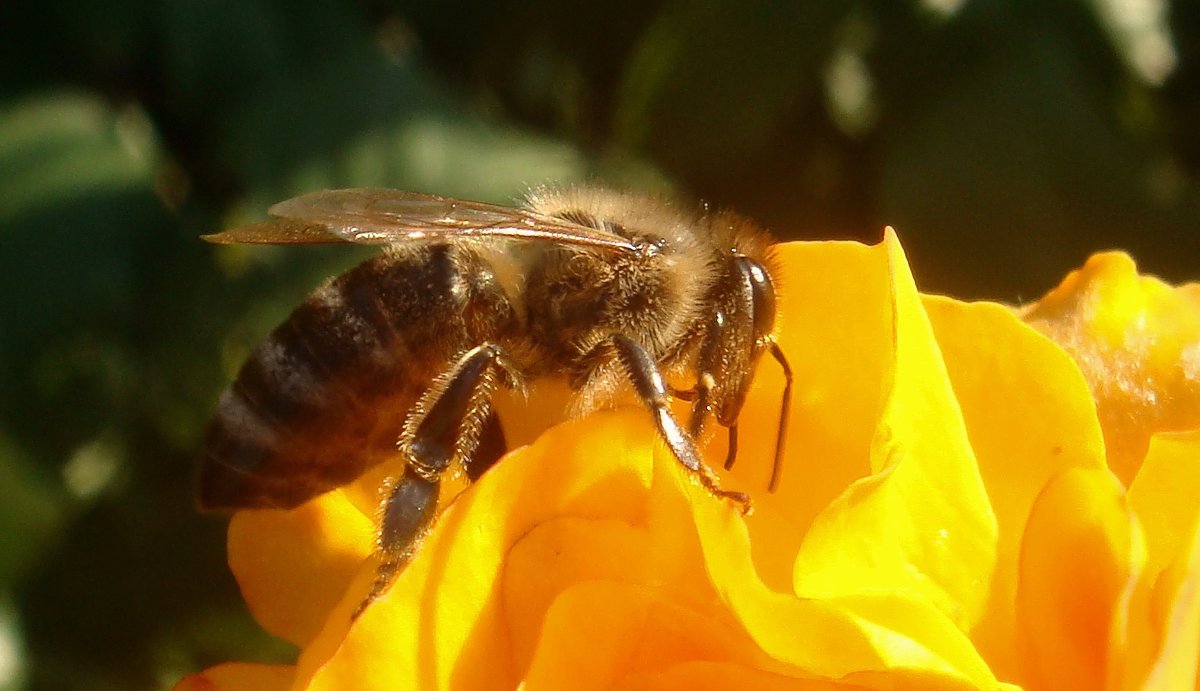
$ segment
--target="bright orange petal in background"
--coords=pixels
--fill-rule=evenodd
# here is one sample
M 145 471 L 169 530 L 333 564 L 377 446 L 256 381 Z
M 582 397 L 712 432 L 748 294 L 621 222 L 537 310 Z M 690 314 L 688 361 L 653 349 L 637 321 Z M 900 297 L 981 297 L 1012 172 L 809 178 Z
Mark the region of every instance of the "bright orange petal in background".
M 1082 268 L 1069 274 L 1062 283 L 1038 302 L 1023 310 L 1024 319 L 1062 345 L 1074 357 L 1093 389 L 1107 445 L 1109 465 L 1126 486 L 1130 486 L 1154 433 L 1200 429 L 1200 284 L 1173 287 L 1151 276 L 1140 276 L 1132 259 L 1120 252 L 1094 254 Z
M 1008 308 L 992 303 L 965 303 L 942 297 L 927 297 L 924 302 L 936 335 L 998 525 L 997 561 L 986 610 L 971 636 L 999 677 L 1018 680 L 1017 633 L 1014 612 L 1020 542 L 1033 501 L 1052 476 L 1069 467 L 1104 469 L 1104 443 L 1087 383 L 1067 354 L 1052 341 L 1021 322 Z
M 1017 611 L 1027 689 L 1193 689 L 1200 652 L 1200 537 L 1195 524 L 1184 530 L 1187 538 L 1165 571 L 1150 569 L 1142 529 L 1119 482 L 1106 470 L 1073 469 L 1054 478 L 1036 502 L 1023 545 Z
M 1147 569 L 1157 574 L 1185 552 L 1193 528 L 1200 519 L 1200 429 L 1186 433 L 1154 435 L 1151 439 L 1148 451 L 1129 490 L 1129 500 L 1143 527 L 1147 538 L 1148 556 Z
M 1200 689 L 1200 520 L 1193 523 L 1190 544 L 1185 544 L 1182 552 L 1155 580 L 1149 614 L 1151 631 L 1162 636 L 1156 638 L 1157 648 L 1150 649 L 1149 669 L 1143 688 L 1147 691 L 1171 691 L 1177 689 Z
M 1125 502 L 1121 485 L 1105 470 L 1070 469 L 1053 478 L 1034 504 L 1022 546 L 1020 572 L 1016 603 L 1027 688 L 1062 691 L 1105 689 L 1111 678 L 1110 669 L 1124 650 L 1125 618 L 1131 600 L 1146 597 L 1136 586 L 1146 558 L 1140 532 Z
M 1119 252 L 1096 254 L 1043 299 L 1022 311 L 1024 318 L 1058 342 L 1076 360 L 1097 400 L 1098 416 L 1104 432 L 1109 466 L 1130 489 L 1122 504 L 1131 515 L 1132 552 L 1112 555 L 1112 563 L 1139 564 L 1129 596 L 1113 613 L 1113 637 L 1106 652 L 1109 665 L 1103 678 L 1109 688 L 1193 688 L 1200 650 L 1199 572 L 1194 551 L 1200 511 L 1200 356 L 1200 283 L 1173 287 L 1153 277 L 1138 275 L 1132 259 Z

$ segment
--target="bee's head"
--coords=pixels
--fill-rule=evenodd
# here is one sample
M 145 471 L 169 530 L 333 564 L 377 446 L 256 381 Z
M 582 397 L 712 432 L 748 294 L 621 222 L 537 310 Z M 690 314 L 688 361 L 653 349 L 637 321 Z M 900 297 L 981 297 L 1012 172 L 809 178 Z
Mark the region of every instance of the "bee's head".
M 753 336 L 753 347 L 758 351 L 769 342 L 774 327 L 776 312 L 775 286 L 766 268 L 760 261 L 743 256 L 737 256 L 734 260 L 735 270 L 743 286 L 742 290 L 749 305 L 751 317 L 751 332 Z
M 718 423 L 727 427 L 736 423 L 753 380 L 757 364 L 766 348 L 772 345 L 771 335 L 775 324 L 776 310 L 775 288 L 767 268 L 757 260 L 740 254 L 734 254 L 724 300 L 720 301 L 712 327 L 715 331 L 709 335 L 710 347 L 717 351 L 706 357 L 702 356 L 702 368 L 712 375 L 714 400 L 710 403 Z
M 732 454 L 739 417 L 754 379 L 758 361 L 768 352 L 783 368 L 786 381 L 775 453 L 776 458 L 770 488 L 774 489 L 778 481 L 779 463 L 783 445 L 783 435 L 790 399 L 790 368 L 772 336 L 777 314 L 776 287 L 771 275 L 768 237 L 750 223 L 732 214 L 720 214 L 713 219 L 714 231 L 724 248 L 722 277 L 715 288 L 712 302 L 715 308 L 704 335 L 697 361 L 699 380 L 693 406 L 693 435 L 699 435 L 705 419 L 710 418 L 730 430 Z

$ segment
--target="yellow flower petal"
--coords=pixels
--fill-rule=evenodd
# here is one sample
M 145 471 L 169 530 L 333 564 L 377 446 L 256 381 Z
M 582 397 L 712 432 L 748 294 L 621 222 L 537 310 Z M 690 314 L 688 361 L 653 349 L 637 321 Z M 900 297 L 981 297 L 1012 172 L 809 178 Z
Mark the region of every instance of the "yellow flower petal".
M 1129 502 L 1145 530 L 1148 553 L 1145 578 L 1153 583 L 1153 601 L 1148 616 L 1151 639 L 1143 646 L 1153 658 L 1146 688 L 1166 690 L 1195 687 L 1200 648 L 1200 501 L 1200 431 L 1183 434 L 1156 435 L 1151 440 L 1149 450 L 1128 493 Z
M 804 598 L 772 591 L 758 577 L 749 558 L 749 535 L 742 520 L 715 504 L 694 499 L 690 504 L 704 551 L 708 574 L 721 597 L 759 647 L 772 659 L 789 664 L 807 675 L 852 681 L 851 675 L 860 675 L 864 685 L 902 688 L 916 680 L 932 683 L 968 685 L 973 688 L 995 688 L 996 681 L 967 638 L 943 612 L 926 602 L 881 587 L 876 593 L 827 598 Z M 692 493 L 703 493 L 699 488 L 689 488 Z
M 707 661 L 740 663 L 748 668 L 763 657 L 736 626 L 682 607 L 670 601 L 669 594 L 652 587 L 609 581 L 584 581 L 563 592 L 547 613 L 540 645 L 524 680 L 526 690 L 561 689 L 569 679 L 572 690 L 607 689 L 622 679 L 690 661 Z
M 715 615 L 714 594 L 703 574 L 703 565 L 695 539 L 655 524 L 649 529 L 612 519 L 591 519 L 564 517 L 541 523 L 515 544 L 509 554 L 503 580 L 504 608 L 509 615 L 515 666 L 520 669 L 528 668 L 536 647 L 549 635 L 529 622 L 541 622 L 553 605 L 557 608 L 560 595 L 580 583 L 604 581 L 665 590 L 673 602 Z
M 942 297 L 927 297 L 924 303 L 934 329 L 999 528 L 996 566 L 986 611 L 971 636 L 995 672 L 1003 678 L 1019 678 L 1014 607 L 1020 542 L 1033 501 L 1050 478 L 1067 467 L 1103 468 L 1105 463 L 1103 438 L 1088 385 L 1071 358 L 1052 341 L 1020 321 L 1009 309 L 995 303 L 965 303 Z
M 1129 500 L 1145 531 L 1148 551 L 1147 570 L 1156 574 L 1184 551 L 1189 537 L 1189 530 L 1200 515 L 1200 430 L 1191 433 L 1158 435 L 1152 437 L 1147 454 L 1129 490 Z
M 552 429 L 533 446 L 513 452 L 444 512 L 421 549 L 421 555 L 397 579 L 388 592 L 370 606 L 347 632 L 348 615 L 365 594 L 372 573 L 365 571 L 331 617 L 331 623 L 300 659 L 300 676 L 311 689 L 440 688 L 511 688 L 517 682 L 502 591 L 504 559 L 517 541 L 541 523 L 560 516 L 609 518 L 634 524 L 644 521 L 650 466 L 645 449 L 651 436 L 645 424 L 629 424 L 630 417 L 646 423 L 640 411 L 623 411 Z M 577 452 L 579 448 L 603 450 L 593 458 Z M 619 422 L 600 423 L 614 416 Z
M 247 663 L 225 663 L 202 672 L 186 676 L 174 687 L 174 691 L 283 691 L 289 688 L 295 673 L 295 667 L 288 665 L 270 665 Z
M 1093 388 L 1107 445 L 1110 468 L 1128 486 L 1132 480 L 1154 433 L 1200 428 L 1200 286 L 1193 285 L 1174 288 L 1153 277 L 1139 276 L 1133 260 L 1121 252 L 1094 254 L 1082 268 L 1074 272 L 1038 302 L 1024 310 L 1024 319 L 1056 340 L 1074 357 Z
M 511 688 L 529 667 L 530 679 L 555 679 L 562 688 L 563 659 L 609 652 L 614 678 L 645 672 L 652 658 L 675 663 L 696 655 L 782 674 L 837 678 L 867 670 L 887 679 L 938 679 L 990 689 L 995 683 L 963 634 L 944 615 L 928 604 L 879 596 L 823 603 L 770 592 L 754 573 L 745 525 L 735 510 L 697 487 L 665 449 L 655 451 L 655 433 L 641 410 L 623 410 L 553 429 L 533 446 L 510 456 L 447 510 L 421 551 L 438 557 L 415 560 L 385 597 L 374 603 L 348 632 L 336 623 L 354 606 L 371 574 L 367 572 L 335 612 L 328 630 L 306 651 L 300 663 L 301 688 Z M 644 645 L 656 651 L 652 657 L 629 658 L 627 637 L 601 628 L 599 617 L 633 605 L 664 615 L 655 627 L 641 629 Z M 579 632 L 582 610 L 595 611 L 583 620 L 596 625 L 595 641 Z M 740 598 L 731 617 L 720 596 Z M 781 636 L 787 643 L 760 648 L 762 641 Z M 562 453 L 577 448 L 596 449 L 593 454 Z M 561 636 L 558 628 L 569 624 L 575 635 Z M 645 564 L 630 561 L 643 548 Z M 739 574 L 744 582 L 729 583 L 728 574 Z M 695 623 L 681 629 L 669 619 Z M 606 619 L 619 628 L 624 617 Z M 703 543 L 704 563 L 696 556 Z
M 1200 689 L 1200 574 L 1200 516 L 1192 527 L 1190 544 L 1177 560 L 1163 572 L 1155 587 L 1155 606 L 1152 611 L 1155 631 L 1162 634 L 1160 645 L 1151 663 L 1150 670 L 1143 688 L 1147 691 L 1173 691 L 1179 689 Z
M 891 318 L 887 252 L 854 242 L 787 243 L 774 248 L 779 270 L 775 278 L 780 290 L 777 336 L 794 372 L 794 388 L 785 461 L 777 493 L 763 493 L 770 477 L 784 381 L 779 368 L 768 356 L 759 365 L 755 381 L 740 420 L 741 440 L 737 464 L 723 482 L 730 487 L 755 493 L 755 514 L 749 523 L 755 563 L 764 580 L 776 591 L 792 592 L 793 558 L 814 517 L 852 482 L 869 473 L 870 431 L 878 420 L 883 403 L 882 379 L 892 351 Z M 707 458 L 715 468 L 725 459 L 724 436 L 717 432 Z
M 1033 505 L 1022 546 L 1016 610 L 1028 689 L 1053 689 L 1057 691 L 1103 689 L 1109 683 L 1136 676 L 1136 671 L 1123 668 L 1132 607 L 1136 624 L 1143 612 L 1136 586 L 1146 557 L 1140 531 L 1125 502 L 1123 490 L 1108 470 L 1068 469 L 1051 480 Z
M 736 664 L 706 661 L 692 661 L 671 666 L 665 669 L 628 676 L 619 683 L 611 687 L 614 691 L 675 691 L 682 688 L 691 691 L 727 691 L 731 689 L 753 689 L 757 691 L 829 691 L 870 688 L 856 684 L 810 679 L 804 679 L 782 676 Z
M 308 644 L 324 624 L 329 612 L 342 597 L 347 586 L 373 548 L 375 530 L 373 521 L 347 500 L 341 490 L 328 493 L 291 511 L 260 510 L 236 512 L 230 523 L 227 544 L 230 566 L 252 613 L 265 630 L 300 646 Z
M 855 482 L 816 519 L 801 546 L 795 563 L 794 582 L 797 595 L 827 597 L 880 591 L 903 592 L 934 604 L 964 630 L 976 622 L 983 611 L 995 558 L 996 525 L 942 358 L 898 241 L 890 231 L 878 250 L 887 256 L 892 289 L 894 355 L 886 370 L 887 404 L 873 434 L 870 458 L 874 474 Z

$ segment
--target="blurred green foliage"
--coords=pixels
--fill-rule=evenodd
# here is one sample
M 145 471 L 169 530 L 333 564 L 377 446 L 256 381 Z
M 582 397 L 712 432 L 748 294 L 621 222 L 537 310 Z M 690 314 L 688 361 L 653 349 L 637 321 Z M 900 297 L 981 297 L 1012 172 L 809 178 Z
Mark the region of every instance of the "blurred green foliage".
M 1200 2 L 1140 3 L 1143 14 L 1130 20 L 1115 1 L 930 0 L 926 2 L 740 0 L 411 2 L 282 0 L 13 0 L 0 19 L 0 444 L 0 688 L 168 688 L 182 673 L 228 659 L 289 659 L 292 650 L 260 632 L 245 612 L 223 560 L 223 523 L 194 513 L 190 486 L 199 431 L 221 387 L 249 349 L 314 283 L 364 256 L 353 248 L 211 248 L 196 236 L 258 215 L 273 201 L 319 187 L 379 185 L 506 203 L 540 182 L 591 180 L 705 200 L 753 216 L 784 238 L 878 238 L 883 224 L 897 225 L 924 289 L 1012 300 L 1038 295 L 1093 250 L 1116 246 L 1131 250 L 1146 269 L 1176 280 L 1200 275 Z

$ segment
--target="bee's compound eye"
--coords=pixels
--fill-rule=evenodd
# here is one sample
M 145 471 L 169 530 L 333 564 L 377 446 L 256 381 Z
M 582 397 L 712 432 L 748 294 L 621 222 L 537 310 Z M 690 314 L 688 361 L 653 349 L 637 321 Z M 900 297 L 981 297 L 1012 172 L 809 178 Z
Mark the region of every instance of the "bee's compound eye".
M 739 257 L 735 260 L 739 271 L 749 288 L 753 312 L 753 326 L 755 339 L 759 340 L 769 335 L 773 329 L 776 311 L 775 292 L 773 283 L 767 271 L 761 264 L 754 260 L 746 257 Z

